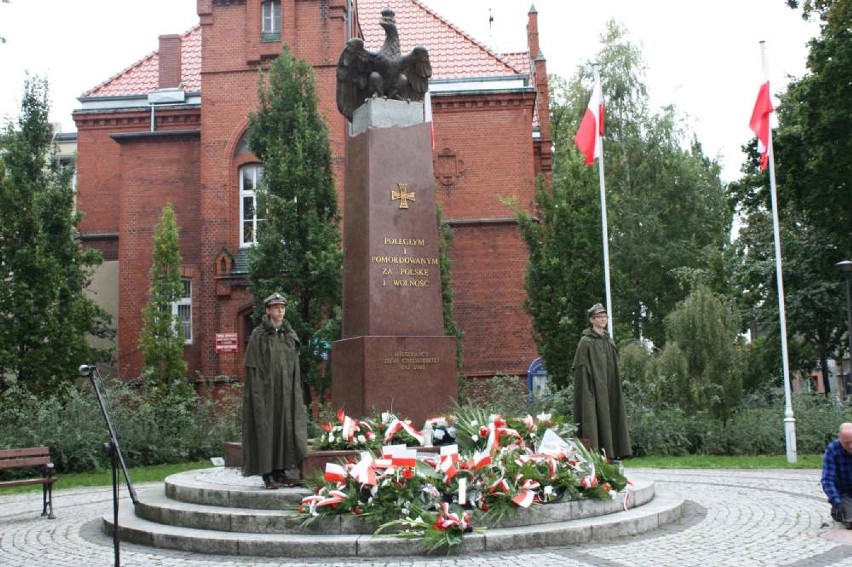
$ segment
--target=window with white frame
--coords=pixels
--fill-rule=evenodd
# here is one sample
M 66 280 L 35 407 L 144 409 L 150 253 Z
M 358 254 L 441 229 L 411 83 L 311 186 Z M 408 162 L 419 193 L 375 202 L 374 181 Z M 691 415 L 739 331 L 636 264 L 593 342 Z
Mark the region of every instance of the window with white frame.
M 251 164 L 241 167 L 239 176 L 240 182 L 240 247 L 247 247 L 254 246 L 257 241 L 257 229 L 263 219 L 258 217 L 257 204 L 257 189 L 263 175 L 263 167 L 258 164 Z
M 261 3 L 262 11 L 262 34 L 280 34 L 281 30 L 281 4 L 280 0 L 265 0 Z
M 182 284 L 183 290 L 181 298 L 172 303 L 172 313 L 176 320 L 178 334 L 184 339 L 184 344 L 191 344 L 193 336 L 192 321 L 192 281 L 189 279 L 182 279 Z

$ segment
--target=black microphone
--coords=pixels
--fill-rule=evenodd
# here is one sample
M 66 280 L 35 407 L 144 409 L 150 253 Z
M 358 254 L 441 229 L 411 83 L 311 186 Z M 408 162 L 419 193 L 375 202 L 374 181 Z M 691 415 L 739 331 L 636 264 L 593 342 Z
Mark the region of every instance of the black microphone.
M 95 366 L 87 365 L 84 364 L 79 367 L 78 371 L 79 375 L 84 377 L 89 376 L 90 376 L 95 369 L 96 368 Z

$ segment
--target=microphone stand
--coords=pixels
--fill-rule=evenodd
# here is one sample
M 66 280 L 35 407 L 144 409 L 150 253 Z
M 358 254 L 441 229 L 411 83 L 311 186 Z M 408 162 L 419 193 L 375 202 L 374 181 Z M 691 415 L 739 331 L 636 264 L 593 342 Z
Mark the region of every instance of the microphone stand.
M 99 405 L 110 435 L 110 441 L 104 444 L 104 449 L 111 458 L 113 506 L 113 531 L 114 567 L 120 567 L 120 540 L 119 517 L 119 487 L 118 472 L 119 466 L 124 475 L 129 493 L 134 506 L 138 504 L 138 499 L 121 452 L 118 436 L 111 422 L 107 408 L 103 398 L 101 377 L 96 367 L 91 365 L 82 365 L 79 369 L 80 377 L 89 377 L 93 386 Z

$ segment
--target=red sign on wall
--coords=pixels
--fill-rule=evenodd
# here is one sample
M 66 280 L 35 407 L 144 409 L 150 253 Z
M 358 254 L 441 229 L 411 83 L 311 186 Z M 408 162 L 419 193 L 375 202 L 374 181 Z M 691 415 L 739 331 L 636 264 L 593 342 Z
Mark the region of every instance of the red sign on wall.
M 234 353 L 238 352 L 238 333 L 216 333 L 216 353 Z

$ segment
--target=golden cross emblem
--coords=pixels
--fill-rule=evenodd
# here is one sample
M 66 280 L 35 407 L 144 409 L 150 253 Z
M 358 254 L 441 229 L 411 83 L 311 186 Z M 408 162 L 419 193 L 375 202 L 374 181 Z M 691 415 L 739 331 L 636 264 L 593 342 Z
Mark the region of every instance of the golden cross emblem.
M 407 192 L 407 184 L 403 183 L 398 183 L 398 187 L 399 191 L 393 190 L 391 192 L 391 200 L 400 200 L 399 209 L 409 209 L 408 201 L 416 202 L 415 192 Z

